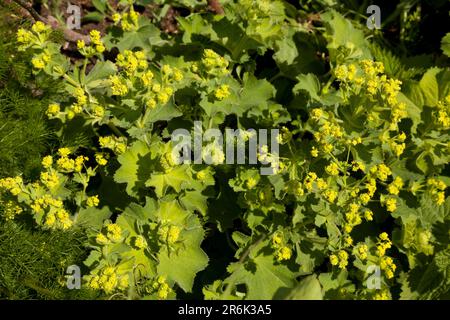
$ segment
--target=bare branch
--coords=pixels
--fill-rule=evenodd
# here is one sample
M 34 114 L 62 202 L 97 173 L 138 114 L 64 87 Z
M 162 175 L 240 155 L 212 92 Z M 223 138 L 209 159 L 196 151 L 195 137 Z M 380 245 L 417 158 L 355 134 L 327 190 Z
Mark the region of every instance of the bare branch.
M 44 18 L 37 13 L 32 6 L 33 5 L 23 0 L 13 0 L 13 2 L 14 2 L 23 8 L 30 13 L 30 14 L 34 19 L 35 21 L 39 21 L 46 22 Z
M 15 3 L 27 11 L 32 16 L 35 21 L 40 21 L 50 26 L 54 29 L 61 29 L 64 35 L 65 40 L 71 42 L 76 42 L 79 40 L 84 40 L 88 45 L 90 41 L 89 37 L 67 28 L 59 23 L 57 19 L 53 16 L 49 16 L 46 18 L 41 16 L 32 6 L 32 4 L 24 0 L 11 0 Z

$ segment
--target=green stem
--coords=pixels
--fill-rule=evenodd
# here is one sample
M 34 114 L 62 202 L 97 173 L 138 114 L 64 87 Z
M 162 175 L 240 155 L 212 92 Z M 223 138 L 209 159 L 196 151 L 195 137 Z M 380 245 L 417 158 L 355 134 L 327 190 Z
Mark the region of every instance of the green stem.
M 69 83 L 75 87 L 79 87 L 79 83 L 76 82 L 76 81 L 66 74 L 63 75 L 63 76 Z
M 238 262 L 239 266 L 237 270 L 229 277 L 230 281 L 227 286 L 227 287 L 223 295 L 225 297 L 229 296 L 231 293 L 232 288 L 233 288 L 236 281 L 236 271 L 243 267 L 244 267 L 244 263 L 247 258 L 253 249 L 259 244 L 266 238 L 267 234 L 264 234 L 257 239 L 254 243 L 247 248 L 241 257 Z
M 86 57 L 84 60 L 82 69 L 81 74 L 81 78 L 80 82 L 83 84 L 85 83 L 86 69 L 88 60 Z
M 108 126 L 116 135 L 120 137 L 124 136 L 116 126 L 111 122 L 110 123 L 109 121 Z

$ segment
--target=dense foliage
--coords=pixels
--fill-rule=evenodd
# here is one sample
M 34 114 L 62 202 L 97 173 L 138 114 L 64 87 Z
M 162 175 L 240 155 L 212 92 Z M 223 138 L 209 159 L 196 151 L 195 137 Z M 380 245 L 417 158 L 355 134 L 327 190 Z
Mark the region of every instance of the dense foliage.
M 40 298 L 98 297 L 126 299 L 323 299 L 438 299 L 450 297 L 450 200 L 448 196 L 450 147 L 450 103 L 449 34 L 444 33 L 434 42 L 423 33 L 436 10 L 449 14 L 449 1 L 438 1 L 432 6 L 416 1 L 401 1 L 397 8 L 387 7 L 390 13 L 381 30 L 366 28 L 366 4 L 356 5 L 356 1 L 223 0 L 219 1 L 121 1 L 117 4 L 99 0 L 89 10 L 89 21 L 102 21 L 101 32 L 94 27 L 69 50 L 59 33 L 41 21 L 17 30 L 15 50 L 32 71 L 31 81 L 44 93 L 46 124 L 33 114 L 10 135 L 28 146 L 26 127 L 38 136 L 54 131 L 56 146 L 37 150 L 27 161 L 41 161 L 40 172 L 32 176 L 1 167 L 4 178 L 0 179 L 2 228 L 22 228 L 15 224 L 32 225 L 37 243 L 46 237 L 56 245 L 48 249 L 61 269 L 52 272 L 54 284 L 68 265 L 79 264 L 83 272 L 83 291 L 69 295 L 65 289 L 47 296 L 37 290 Z M 260 175 L 260 165 L 226 164 L 223 147 L 212 141 L 203 141 L 203 150 L 213 158 L 211 164 L 178 164 L 172 155 L 175 145 L 170 136 L 175 129 L 186 129 L 193 134 L 196 121 L 205 129 L 279 129 L 280 154 L 273 154 L 262 143 L 257 158 L 267 160 L 275 170 L 274 175 Z M 2 86 L 0 111 L 16 103 L 7 86 Z M 14 252 L 24 264 L 37 253 Z M 0 237 L 0 250 L 13 251 L 13 244 Z M 369 286 L 377 282 L 375 268 L 379 268 L 379 286 Z M 37 103 L 28 109 L 43 112 Z M 76 242 L 83 242 L 84 256 Z

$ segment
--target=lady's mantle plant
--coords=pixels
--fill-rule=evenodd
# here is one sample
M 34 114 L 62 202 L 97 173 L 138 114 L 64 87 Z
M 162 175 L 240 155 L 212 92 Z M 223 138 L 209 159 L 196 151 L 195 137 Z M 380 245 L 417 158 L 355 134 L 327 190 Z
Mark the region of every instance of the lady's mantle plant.
M 450 202 L 446 194 L 448 179 L 443 170 L 449 159 L 450 98 L 448 69 L 429 69 L 420 80 L 409 79 L 406 84 L 392 76 L 383 63 L 375 59 L 362 32 L 333 10 L 322 15 L 323 28 L 309 35 L 310 28 L 296 21 L 296 12 L 283 1 L 270 1 L 223 1 L 226 15 L 216 16 L 199 12 L 177 19 L 183 34 L 175 37 L 160 34 L 159 30 L 129 4 L 110 16 L 116 24 L 103 36 L 96 30 L 90 31 L 90 42 L 78 41 L 77 47 L 82 59 L 73 61 L 61 54 L 59 45 L 49 40 L 51 29 L 39 21 L 28 30 L 20 29 L 17 34 L 22 50 L 32 50 L 32 63 L 37 78 L 43 73 L 64 81 L 66 98 L 48 105 L 47 115 L 61 126 L 60 134 L 74 133 L 89 137 L 95 144 L 94 148 L 65 147 L 43 159 L 40 181 L 24 181 L 19 176 L 0 180 L 6 220 L 29 214 L 41 228 L 56 229 L 83 228 L 89 236 L 90 254 L 85 263 L 90 272 L 84 276 L 84 286 L 111 296 L 127 298 L 172 299 L 182 292 L 190 292 L 199 272 L 212 263 L 201 246 L 210 228 L 227 235 L 236 255 L 224 274 L 212 283 L 200 283 L 206 299 L 339 298 L 397 299 L 394 288 L 401 288 L 400 298 L 414 296 L 408 271 L 431 263 L 438 271 L 448 268 L 448 234 Z M 205 141 L 203 147 L 215 153 L 213 164 L 177 164 L 172 152 L 174 145 L 169 136 L 177 128 L 193 129 L 194 121 L 201 121 L 203 129 L 242 129 L 279 128 L 280 158 L 276 175 L 260 176 L 257 165 L 227 165 L 219 145 Z M 269 81 L 261 76 L 261 67 L 253 60 L 271 52 L 278 71 Z M 379 286 L 371 287 L 373 267 L 380 269 Z M 315 49 L 327 50 L 328 60 L 316 60 Z M 295 86 L 283 86 L 278 78 L 295 79 Z M 119 200 L 114 197 L 113 190 L 123 190 Z M 431 296 L 437 292 L 423 289 Z

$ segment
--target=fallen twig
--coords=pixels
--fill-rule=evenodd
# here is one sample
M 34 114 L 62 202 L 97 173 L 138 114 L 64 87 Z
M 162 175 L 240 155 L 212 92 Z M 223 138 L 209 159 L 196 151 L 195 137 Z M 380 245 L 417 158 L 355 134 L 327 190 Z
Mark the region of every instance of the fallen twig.
M 56 18 L 50 15 L 46 18 L 40 15 L 32 6 L 32 4 L 24 0 L 11 0 L 15 3 L 27 11 L 32 17 L 36 21 L 40 21 L 50 26 L 54 29 L 61 29 L 63 33 L 65 40 L 71 42 L 76 42 L 79 40 L 84 40 L 87 45 L 90 41 L 88 36 L 81 34 L 62 25 L 59 22 Z

